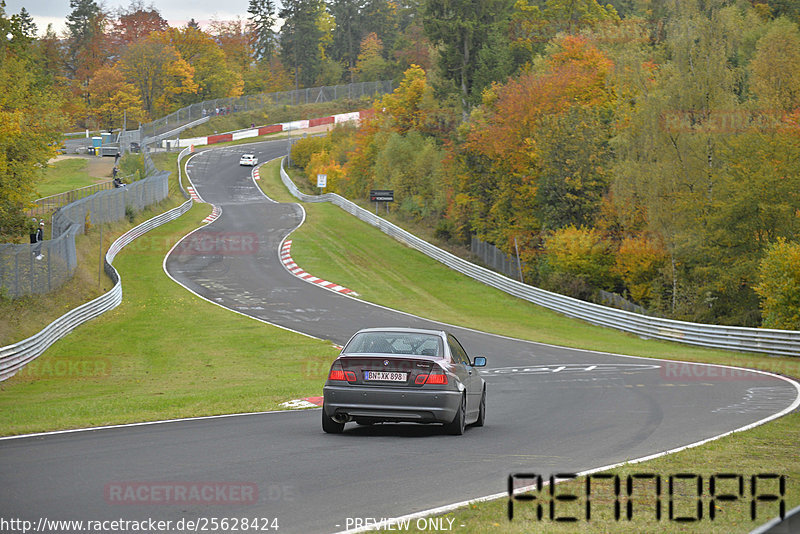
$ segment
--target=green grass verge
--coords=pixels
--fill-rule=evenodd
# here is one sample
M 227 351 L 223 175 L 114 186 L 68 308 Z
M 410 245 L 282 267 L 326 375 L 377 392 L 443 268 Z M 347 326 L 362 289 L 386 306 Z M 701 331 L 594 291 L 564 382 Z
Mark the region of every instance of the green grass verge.
M 260 167 L 260 187 L 269 197 L 276 201 L 286 203 L 294 203 L 299 201 L 295 197 L 290 194 L 283 184 L 280 177 L 280 159 L 276 159 L 266 163 Z
M 43 178 L 37 185 L 37 189 L 40 197 L 45 197 L 91 185 L 103 180 L 90 176 L 88 172 L 88 159 L 71 158 L 58 161 L 51 163 L 45 170 Z
M 358 291 L 363 299 L 425 317 L 514 337 L 559 345 L 624 354 L 749 367 L 795 377 L 800 377 L 800 360 L 698 348 L 680 344 L 648 340 L 567 318 L 478 283 L 403 245 L 330 204 L 303 204 L 307 214 L 306 223 L 293 234 L 292 258 L 306 271 Z M 786 499 L 788 509 L 800 503 L 800 457 L 798 443 L 800 436 L 800 414 L 794 413 L 774 422 L 660 459 L 611 471 L 623 477 L 631 473 L 651 472 L 665 476 L 688 472 L 708 475 L 721 472 L 751 474 L 771 472 L 788 476 Z M 574 524 L 538 521 L 524 503 L 518 503 L 518 517 L 513 523 L 506 519 L 506 500 L 474 505 L 448 515 L 463 532 L 573 532 L 577 530 L 592 532 L 638 531 L 645 532 L 747 532 L 777 513 L 775 505 L 760 504 L 760 521 L 750 522 L 748 505 L 743 498 L 741 502 L 720 504 L 715 523 L 708 522 L 708 498 L 706 502 L 706 519 L 694 529 L 684 523 L 644 521 L 618 523 L 610 516 L 597 516 L 593 521 Z M 294 201 L 281 183 L 277 161 L 262 167 L 261 186 L 270 197 L 282 201 Z M 576 493 L 570 486 L 564 486 L 566 493 Z M 708 478 L 704 489 L 708 495 Z
M 169 192 L 170 196 L 181 197 L 180 189 L 177 178 L 177 165 L 179 152 L 160 152 L 152 155 L 152 160 L 155 166 L 161 170 L 166 170 L 172 173 L 169 183 Z M 182 170 L 181 177 L 185 188 L 188 184 L 185 174 Z

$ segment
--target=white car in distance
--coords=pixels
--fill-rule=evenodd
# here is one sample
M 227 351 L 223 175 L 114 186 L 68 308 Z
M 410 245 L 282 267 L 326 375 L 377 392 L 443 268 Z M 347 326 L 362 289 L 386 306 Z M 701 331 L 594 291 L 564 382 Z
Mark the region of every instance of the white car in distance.
M 258 161 L 255 155 L 251 154 L 243 154 L 240 159 L 239 166 L 256 166 Z

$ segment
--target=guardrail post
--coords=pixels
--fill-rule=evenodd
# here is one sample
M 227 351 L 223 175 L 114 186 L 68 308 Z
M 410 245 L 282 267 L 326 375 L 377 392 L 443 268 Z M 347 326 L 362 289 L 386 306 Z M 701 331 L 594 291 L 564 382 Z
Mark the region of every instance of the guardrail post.
M 14 296 L 18 296 L 20 293 L 20 282 L 19 277 L 20 273 L 19 264 L 19 255 L 18 252 L 15 256 L 15 292 Z
M 32 295 L 35 289 L 34 276 L 34 261 L 33 259 L 36 252 L 35 246 L 34 246 L 29 256 L 29 264 L 30 266 L 29 271 L 29 275 L 30 289 Z

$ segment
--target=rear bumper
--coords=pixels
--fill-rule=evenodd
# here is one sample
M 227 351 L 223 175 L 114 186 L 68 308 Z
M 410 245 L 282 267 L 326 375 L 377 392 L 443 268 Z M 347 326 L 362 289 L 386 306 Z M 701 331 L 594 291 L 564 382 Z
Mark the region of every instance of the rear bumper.
M 349 386 L 333 386 L 325 385 L 323 392 L 324 401 L 323 408 L 331 418 L 365 419 L 376 421 L 430 423 L 449 423 L 454 419 L 461 402 L 462 392 L 446 390 L 421 389 L 417 391 L 405 389 Z

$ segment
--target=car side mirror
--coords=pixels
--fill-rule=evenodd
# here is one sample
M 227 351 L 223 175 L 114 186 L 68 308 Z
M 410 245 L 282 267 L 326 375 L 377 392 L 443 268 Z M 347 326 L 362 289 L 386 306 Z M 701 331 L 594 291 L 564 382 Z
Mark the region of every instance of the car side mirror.
M 486 357 L 482 356 L 478 356 L 474 358 L 473 368 L 474 367 L 484 367 L 486 364 Z

